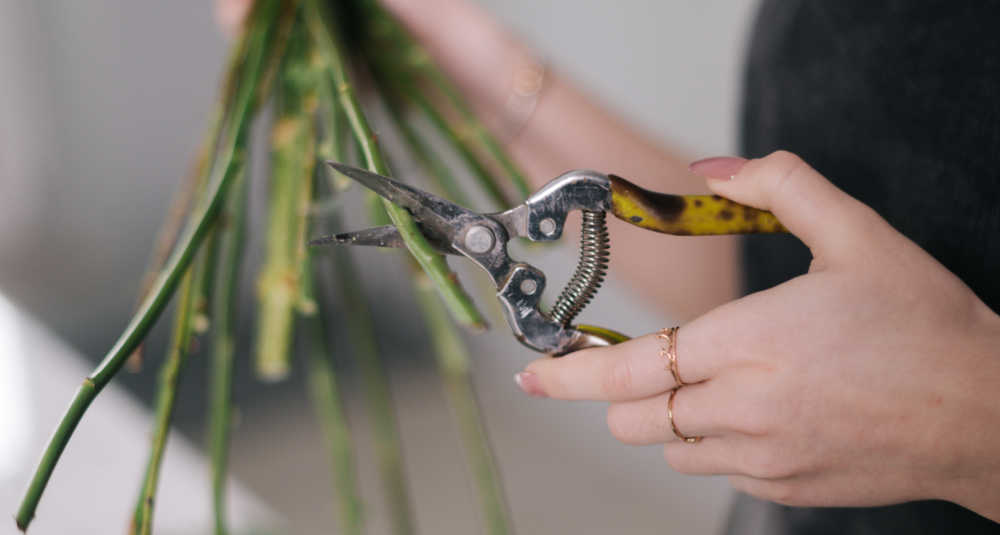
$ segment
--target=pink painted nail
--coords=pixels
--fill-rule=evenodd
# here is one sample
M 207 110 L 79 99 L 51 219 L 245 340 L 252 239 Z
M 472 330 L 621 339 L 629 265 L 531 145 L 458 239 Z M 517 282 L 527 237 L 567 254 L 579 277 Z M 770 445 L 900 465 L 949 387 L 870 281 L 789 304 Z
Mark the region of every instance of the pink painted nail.
M 533 397 L 547 397 L 547 395 L 542 388 L 536 374 L 529 372 L 522 372 L 515 374 L 514 379 L 519 388 L 525 393 Z
M 721 157 L 713 157 L 700 160 L 694 162 L 689 165 L 689 170 L 694 173 L 711 179 L 730 180 L 740 171 L 747 161 L 746 159 L 739 157 L 732 157 L 725 156 Z

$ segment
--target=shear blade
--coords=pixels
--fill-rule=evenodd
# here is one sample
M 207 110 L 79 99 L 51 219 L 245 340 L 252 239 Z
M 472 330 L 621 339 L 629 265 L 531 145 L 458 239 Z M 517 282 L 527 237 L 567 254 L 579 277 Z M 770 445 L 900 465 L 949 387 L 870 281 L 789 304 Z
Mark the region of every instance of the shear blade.
M 416 220 L 424 225 L 425 229 L 439 234 L 442 239 L 449 239 L 456 230 L 452 223 L 462 215 L 479 215 L 440 197 L 407 185 L 390 178 L 358 168 L 331 161 L 325 162 L 337 171 L 354 180 L 386 199 L 409 210 Z M 424 232 L 428 239 L 432 238 L 429 232 Z
M 395 226 L 391 225 L 382 226 L 321 237 L 310 241 L 309 245 L 314 246 L 332 244 L 367 246 L 393 248 L 406 248 L 405 242 Z M 439 253 L 448 254 L 460 254 L 447 243 L 435 238 L 436 235 L 424 233 L 427 240 Z

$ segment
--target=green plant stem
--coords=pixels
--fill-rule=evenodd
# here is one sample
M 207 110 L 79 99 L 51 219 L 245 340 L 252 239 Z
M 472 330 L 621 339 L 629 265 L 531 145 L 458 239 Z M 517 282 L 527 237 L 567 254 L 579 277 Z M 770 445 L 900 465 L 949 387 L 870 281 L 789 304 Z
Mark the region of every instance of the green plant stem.
M 403 466 L 402 451 L 387 373 L 379 355 L 373 319 L 359 283 L 359 278 L 348 250 L 333 250 L 337 286 L 342 289 L 344 309 L 351 311 L 346 317 L 349 334 L 354 351 L 354 356 L 362 377 L 363 388 L 373 424 L 373 433 L 379 471 L 390 512 L 393 534 L 408 534 L 414 532 L 411 508 Z M 366 202 L 373 219 L 379 224 L 389 224 L 385 203 L 372 192 L 366 192 Z M 352 132 L 344 117 L 342 108 L 332 122 L 338 127 L 343 123 L 346 127 L 338 141 L 346 144 Z M 361 161 L 365 158 L 361 145 L 355 137 L 354 146 Z M 347 152 L 342 150 L 338 156 L 343 156 Z
M 482 421 L 482 417 L 472 384 L 468 351 L 460 335 L 448 318 L 445 310 L 423 273 L 416 273 L 414 282 L 418 302 L 430 333 L 439 370 L 444 384 L 446 396 L 456 421 L 466 455 L 478 492 L 487 532 L 492 535 L 503 535 L 511 532 L 509 509 L 505 501 L 501 478 Z
M 310 285 L 312 281 L 310 255 L 308 240 L 310 208 L 314 204 L 316 169 L 317 161 L 314 153 L 309 176 L 305 178 L 304 183 L 300 188 L 296 209 L 299 215 L 299 221 L 294 238 L 295 249 L 293 253 L 295 262 L 298 267 L 297 277 L 300 281 L 296 304 L 298 311 L 304 315 L 311 315 L 316 312 L 318 306 Z M 317 135 L 314 128 L 313 133 L 313 144 L 316 145 Z M 311 113 L 308 118 L 315 119 Z
M 166 220 L 161 227 L 154 242 L 154 249 L 151 255 L 148 269 L 142 280 L 136 306 L 137 312 L 148 297 L 155 281 L 169 255 L 175 240 L 180 232 L 195 195 L 199 175 L 204 174 L 200 168 L 203 164 L 201 155 L 198 162 L 193 170 L 186 175 L 180 187 L 174 195 L 169 207 Z M 140 342 L 126 360 L 129 371 L 141 372 L 143 361 L 143 346 Z M 204 143 L 200 151 L 208 150 Z
M 452 126 L 420 90 L 411 84 L 406 84 L 399 91 L 409 102 L 417 107 L 459 155 L 497 208 L 505 209 L 517 204 L 506 195 L 497 183 L 489 170 L 481 161 L 470 141 L 469 136 Z
M 307 335 L 319 345 L 309 349 L 308 380 L 309 392 L 315 412 L 322 428 L 329 452 L 337 501 L 337 519 L 339 528 L 338 533 L 361 535 L 363 526 L 363 511 L 361 499 L 357 487 L 357 478 L 355 468 L 355 459 L 349 431 L 341 403 L 334 370 L 329 358 L 330 346 L 324 331 L 327 325 L 324 321 L 325 314 L 320 312 L 308 318 Z
M 217 117 L 212 120 L 210 128 L 199 148 L 195 162 L 190 170 L 183 178 L 180 186 L 175 192 L 167 210 L 166 218 L 157 233 L 149 262 L 149 266 L 140 285 L 140 290 L 136 306 L 139 307 L 149 294 L 156 279 L 170 255 L 176 240 L 183 227 L 197 193 L 201 188 L 207 162 L 221 127 L 221 120 Z
M 302 248 L 307 257 L 303 274 L 303 302 L 316 303 L 311 315 L 303 306 L 299 309 L 310 346 L 308 350 L 308 386 L 313 409 L 324 434 L 329 456 L 336 502 L 338 532 L 350 535 L 361 535 L 364 523 L 363 508 L 355 469 L 356 461 L 351 437 L 332 358 L 333 353 L 325 302 L 316 298 L 320 259 L 310 249 Z M 322 160 L 341 160 L 346 151 L 346 142 L 349 136 L 343 116 L 333 100 L 329 79 L 325 77 L 327 66 L 321 57 L 315 54 L 310 56 L 309 67 L 318 83 L 321 102 L 319 109 L 322 124 L 317 145 L 317 157 Z M 344 187 L 333 179 L 333 170 L 321 165 L 317 170 L 314 189 L 319 189 L 320 176 L 326 180 L 331 197 L 337 195 Z
M 389 508 L 393 534 L 408 534 L 414 532 L 411 508 L 403 466 L 402 452 L 387 374 L 379 355 L 373 319 L 360 286 L 360 280 L 351 260 L 349 251 L 333 249 L 337 286 L 343 290 L 344 309 L 350 311 L 345 317 L 355 358 L 362 377 L 363 388 L 373 424 L 373 433 L 379 472 Z M 343 162 L 352 133 L 342 108 L 330 107 L 326 115 L 327 132 L 337 137 L 326 144 L 335 150 L 329 156 Z M 368 192 L 367 201 L 373 213 L 385 219 L 385 206 L 374 193 Z M 343 452 L 330 451 L 342 467 L 347 462 Z M 340 469 L 338 488 L 345 488 L 348 483 Z M 325 83 L 327 90 L 333 95 L 332 83 Z M 355 139 L 355 148 L 361 153 L 360 144 Z M 342 499 L 341 508 L 348 507 Z M 328 167 L 326 173 L 334 173 Z
M 493 535 L 510 534 L 509 510 L 505 502 L 502 484 L 489 443 L 471 381 L 469 357 L 464 342 L 448 318 L 446 310 L 433 291 L 430 282 L 424 273 L 414 269 L 414 285 L 417 297 L 432 340 L 447 399 L 459 429 L 463 447 L 477 488 L 487 532 Z M 390 115 L 410 149 L 432 177 L 461 204 L 469 204 L 454 186 L 447 168 L 427 147 L 406 121 L 398 99 L 390 98 L 387 102 Z M 410 103 L 417 103 L 427 116 L 460 152 L 479 177 L 481 186 L 497 188 L 492 192 L 498 195 L 499 189 L 468 144 L 461 140 L 453 129 L 415 86 L 409 84 L 405 90 L 398 84 L 392 84 L 409 95 Z M 392 83 L 379 84 L 387 87 Z
M 208 302 L 212 286 L 217 246 L 214 227 L 205 238 L 205 244 L 194 258 L 192 271 L 193 277 L 194 297 L 189 305 L 195 310 L 191 319 L 193 331 L 198 334 L 206 332 L 209 326 Z M 195 178 L 192 191 L 196 199 L 202 198 L 211 176 L 211 158 L 216 152 L 222 127 L 224 111 L 221 107 L 223 97 L 214 113 L 198 155 L 197 161 L 191 174 Z M 177 230 L 173 229 L 174 221 L 168 221 L 158 237 L 157 249 L 165 248 L 161 251 L 157 251 L 154 261 L 158 270 L 162 265 L 173 239 L 169 235 L 176 234 Z M 231 82 L 227 79 L 223 85 L 227 95 L 233 90 Z M 229 60 L 230 68 L 238 58 L 238 54 L 232 54 Z M 141 359 L 141 345 L 134 354 L 135 359 Z M 148 289 L 148 284 L 144 289 L 143 299 Z M 175 226 L 180 226 L 179 216 Z M 181 189 L 189 189 L 186 185 Z
M 313 115 L 318 101 L 315 84 L 308 77 L 306 50 L 308 40 L 298 25 L 292 32 L 289 50 L 279 76 L 280 82 L 277 101 L 277 115 L 271 130 L 271 168 L 266 259 L 258 280 L 259 312 L 255 368 L 258 376 L 266 380 L 280 380 L 289 374 L 294 311 L 301 298 L 301 271 L 305 263 L 304 253 L 307 213 L 311 199 L 311 188 L 315 159 L 316 134 Z
M 494 209 L 505 209 L 516 203 L 506 195 L 487 166 L 482 162 L 469 137 L 452 126 L 427 97 L 408 67 L 408 62 L 401 68 L 399 57 L 408 55 L 391 47 L 386 47 L 371 55 L 371 62 L 375 67 L 375 79 L 382 91 L 388 95 L 387 106 L 393 115 L 400 116 L 403 102 L 415 106 L 459 156 L 490 200 Z M 407 138 L 406 127 L 400 126 L 401 133 Z M 385 42 L 396 44 L 400 40 L 390 40 Z M 454 202 L 459 202 L 458 198 L 453 198 Z M 404 51 L 413 49 L 406 48 L 404 43 Z M 407 139 L 408 144 L 413 144 Z
M 330 160 L 339 161 L 343 160 L 350 134 L 349 127 L 344 120 L 343 116 L 333 97 L 333 92 L 330 81 L 324 77 L 319 85 L 320 89 L 322 128 L 320 140 L 317 144 L 317 157 L 319 161 L 320 171 L 326 182 L 332 197 L 335 197 L 350 187 L 354 183 L 350 179 L 334 171 L 323 163 Z
M 392 405 L 392 398 L 387 375 L 380 358 L 372 317 L 365 298 L 358 283 L 360 279 L 347 251 L 336 251 L 334 256 L 337 285 L 343 292 L 344 309 L 350 311 L 346 318 L 353 348 L 362 377 L 367 404 L 371 410 L 375 447 L 383 488 L 387 495 L 394 534 L 410 534 L 415 532 L 410 500 L 403 467 L 403 458 L 395 412 Z
M 201 202 L 197 206 L 174 250 L 143 303 L 116 342 L 96 368 L 84 381 L 57 427 L 46 448 L 18 509 L 16 523 L 20 530 L 26 530 L 35 513 L 38 503 L 58 460 L 86 410 L 99 393 L 117 373 L 128 357 L 144 338 L 169 300 L 212 224 L 233 176 L 230 169 L 237 143 L 247 135 L 257 91 L 266 91 L 265 87 L 258 87 L 258 77 L 268 62 L 276 59 L 267 53 L 276 48 L 270 45 L 273 26 L 280 26 L 291 14 L 282 0 L 259 0 L 252 10 L 241 45 L 241 59 L 237 63 L 241 83 L 227 103 L 222 140 L 212 166 L 211 179 Z
M 221 129 L 222 109 L 217 109 L 214 113 L 207 133 L 198 150 L 198 155 L 192 168 L 186 175 L 170 203 L 166 219 L 157 234 L 153 251 L 150 257 L 149 267 L 140 286 L 137 308 L 141 306 L 144 301 L 149 295 L 157 276 L 161 271 L 182 228 L 185 220 L 197 194 L 202 192 L 208 177 L 208 159 L 213 152 Z M 126 362 L 130 370 L 137 372 L 141 370 L 143 354 L 142 343 L 135 348 Z M 202 262 L 196 258 L 195 263 Z
M 212 229 L 206 237 L 204 244 L 194 259 L 192 270 L 194 295 L 190 304 L 192 311 L 191 326 L 195 334 L 203 334 L 209 330 L 211 314 L 209 310 L 211 295 L 215 281 L 214 276 L 218 251 L 217 225 L 213 225 Z
M 207 131 L 200 145 L 194 163 L 172 200 L 164 223 L 158 231 L 148 269 L 141 284 L 137 307 L 147 298 L 159 273 L 165 264 L 169 256 L 197 194 L 202 194 L 210 177 L 211 159 L 216 153 L 222 132 L 227 102 L 232 102 L 240 72 L 239 63 L 242 59 L 245 43 L 232 49 L 227 60 L 224 77 L 220 87 L 220 95 L 212 113 Z M 142 354 L 141 343 L 133 352 L 128 361 L 130 367 L 136 371 L 141 370 Z
M 434 117 L 428 116 L 452 142 L 481 182 L 492 183 L 492 175 L 486 171 L 470 142 L 474 137 L 500 167 L 516 188 L 522 199 L 530 195 L 532 191 L 522 172 L 498 141 L 478 119 L 454 85 L 404 27 L 375 0 L 360 0 L 369 19 L 369 34 L 379 40 L 379 44 L 368 49 L 368 55 L 384 68 L 389 67 L 386 78 L 401 81 L 408 96 L 419 95 L 425 102 L 428 110 L 433 110 Z M 427 100 L 424 92 L 419 89 L 425 80 L 439 90 L 460 118 L 460 123 L 454 124 L 444 120 L 442 112 Z M 379 62 L 379 57 L 391 59 Z M 476 162 L 470 164 L 470 158 Z M 426 105 L 418 103 L 422 108 Z
M 344 77 L 339 59 L 331 61 L 334 66 L 335 77 L 342 104 L 355 131 L 355 138 L 360 145 L 370 170 L 384 174 L 388 171 L 375 146 L 374 139 L 358 108 L 357 103 Z M 491 533 L 503 533 L 507 531 L 506 512 L 502 500 L 502 493 L 497 490 L 488 491 L 483 490 L 484 506 L 488 511 L 488 522 L 491 527 Z M 495 475 L 488 452 L 485 457 L 487 470 L 480 469 L 483 465 L 481 452 L 485 445 L 481 430 L 477 429 L 479 440 L 479 454 L 475 456 L 478 476 L 487 478 L 491 475 Z M 448 390 L 456 394 L 454 397 L 464 409 L 460 420 L 465 421 L 470 417 L 474 419 L 478 416 L 473 402 L 473 412 L 469 412 L 467 403 L 463 405 L 460 400 L 469 401 L 472 392 L 467 391 L 464 398 L 461 390 L 452 388 Z M 393 212 L 393 206 L 385 202 L 385 210 L 399 229 L 401 224 Z M 349 272 L 343 264 L 349 265 L 349 261 L 341 261 L 338 272 L 347 275 Z M 349 277 L 342 286 L 347 290 L 357 291 L 349 281 L 355 277 Z M 430 293 L 431 279 L 424 277 L 426 291 Z M 356 311 L 356 305 L 348 301 L 347 306 L 348 310 Z M 388 391 L 385 396 L 374 396 L 377 402 L 387 399 Z M 467 443 L 471 444 L 471 434 L 466 433 Z M 446 323 L 450 328 L 450 324 L 446 318 L 440 318 Z M 426 274 L 433 276 L 423 265 Z M 455 385 L 456 381 L 448 381 L 448 384 Z M 437 305 L 441 303 L 432 297 Z M 443 313 L 443 307 L 436 310 Z M 448 355 L 455 355 L 453 351 Z M 496 489 L 499 485 L 492 485 Z M 415 255 L 419 262 L 420 257 Z M 401 228 L 401 234 L 405 235 Z
M 331 30 L 329 19 L 320 0 L 305 0 L 305 20 L 315 44 L 330 68 L 338 100 L 346 116 L 362 152 L 368 170 L 388 176 L 389 169 L 347 77 L 343 56 Z M 385 209 L 413 256 L 431 279 L 456 321 L 465 326 L 478 330 L 485 328 L 485 320 L 470 298 L 461 287 L 443 257 L 434 250 L 421 233 L 411 215 L 405 209 L 385 200 Z
M 473 134 L 486 149 L 493 159 L 499 163 L 501 167 L 513 184 L 522 198 L 526 198 L 531 195 L 532 190 L 522 172 L 509 155 L 495 138 L 475 115 L 454 86 L 440 70 L 427 58 L 425 62 L 420 63 L 419 66 L 424 72 L 445 95 L 461 116 L 463 123 L 462 130 Z
M 447 166 L 427 144 L 420 136 L 414 127 L 407 119 L 398 99 L 389 98 L 385 100 L 392 121 L 401 134 L 410 151 L 422 166 L 427 174 L 435 180 L 440 188 L 449 200 L 464 206 L 469 206 L 470 202 L 463 192 Z
M 319 306 L 314 314 L 302 317 L 310 343 L 308 362 L 308 384 L 310 397 L 318 420 L 322 428 L 329 453 L 336 499 L 337 519 L 339 528 L 337 532 L 349 535 L 361 535 L 363 525 L 363 511 L 355 467 L 356 461 L 347 420 L 343 406 L 331 357 L 332 349 L 329 337 L 329 325 L 324 306 Z M 306 276 L 310 279 L 307 287 L 315 288 L 316 259 L 312 256 Z
M 156 395 L 154 425 L 151 450 L 144 478 L 132 523 L 130 533 L 144 535 L 150 534 L 155 496 L 161 464 L 175 404 L 180 377 L 190 352 L 190 342 L 192 335 L 191 323 L 195 290 L 193 282 L 193 275 L 190 270 L 182 280 L 180 288 L 180 298 L 177 304 L 174 328 L 166 360 L 161 367 Z
M 240 268 L 246 227 L 248 182 L 245 167 L 235 176 L 218 229 L 218 264 L 214 274 L 215 282 L 210 305 L 214 325 L 212 330 L 210 372 L 209 442 L 215 535 L 224 535 L 228 533 L 225 502 L 229 445 L 232 426 L 232 382 L 236 341 L 236 326 Z

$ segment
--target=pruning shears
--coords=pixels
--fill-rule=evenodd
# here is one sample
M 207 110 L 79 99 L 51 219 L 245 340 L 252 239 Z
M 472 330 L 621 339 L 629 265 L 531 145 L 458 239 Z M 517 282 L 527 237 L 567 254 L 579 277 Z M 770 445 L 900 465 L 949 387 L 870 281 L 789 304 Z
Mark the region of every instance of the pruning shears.
M 440 253 L 464 256 L 488 273 L 496 287 L 498 299 L 514 336 L 525 345 L 539 352 L 560 355 L 588 347 L 611 345 L 628 339 L 626 335 L 604 328 L 571 323 L 591 300 L 603 282 L 608 268 L 610 243 L 606 220 L 607 211 L 640 228 L 675 235 L 712 235 L 787 232 L 775 216 L 769 212 L 743 205 L 715 195 L 674 195 L 648 191 L 618 176 L 587 170 L 570 171 L 552 180 L 519 205 L 503 212 L 487 214 L 477 213 L 437 196 L 376 173 L 334 162 L 327 162 L 336 170 L 410 212 L 430 244 Z M 582 226 L 580 260 L 571 279 L 550 309 L 544 312 L 539 303 L 546 283 L 545 274 L 538 268 L 510 257 L 506 245 L 512 238 L 526 238 L 535 242 L 555 241 L 561 237 L 568 213 L 574 210 L 582 211 Z M 396 226 L 387 225 L 316 239 L 311 244 L 331 243 L 398 248 L 406 247 Z

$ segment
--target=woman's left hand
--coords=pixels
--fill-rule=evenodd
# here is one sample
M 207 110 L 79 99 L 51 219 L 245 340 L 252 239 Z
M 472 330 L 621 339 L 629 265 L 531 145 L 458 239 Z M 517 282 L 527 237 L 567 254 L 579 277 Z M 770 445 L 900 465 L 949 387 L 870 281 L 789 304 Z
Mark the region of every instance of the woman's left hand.
M 609 400 L 608 425 L 613 435 L 624 443 L 638 445 L 665 443 L 665 458 L 676 471 L 691 474 L 727 474 L 736 488 L 761 498 L 792 505 L 869 506 L 921 499 L 949 499 L 995 520 L 1000 519 L 1000 319 L 958 278 L 860 202 L 843 193 L 795 155 L 781 151 L 760 159 L 717 158 L 692 164 L 692 171 L 707 176 L 710 189 L 732 200 L 771 211 L 812 250 L 813 260 L 808 273 L 768 290 L 725 304 L 681 327 L 677 336 L 677 364 L 684 386 L 675 394 L 673 420 L 683 435 L 705 437 L 698 443 L 681 442 L 672 431 L 667 409 L 670 392 L 676 385 L 660 353 L 661 341 L 653 333 L 616 346 L 583 350 L 562 358 L 535 360 L 516 379 L 527 393 L 561 399 Z

